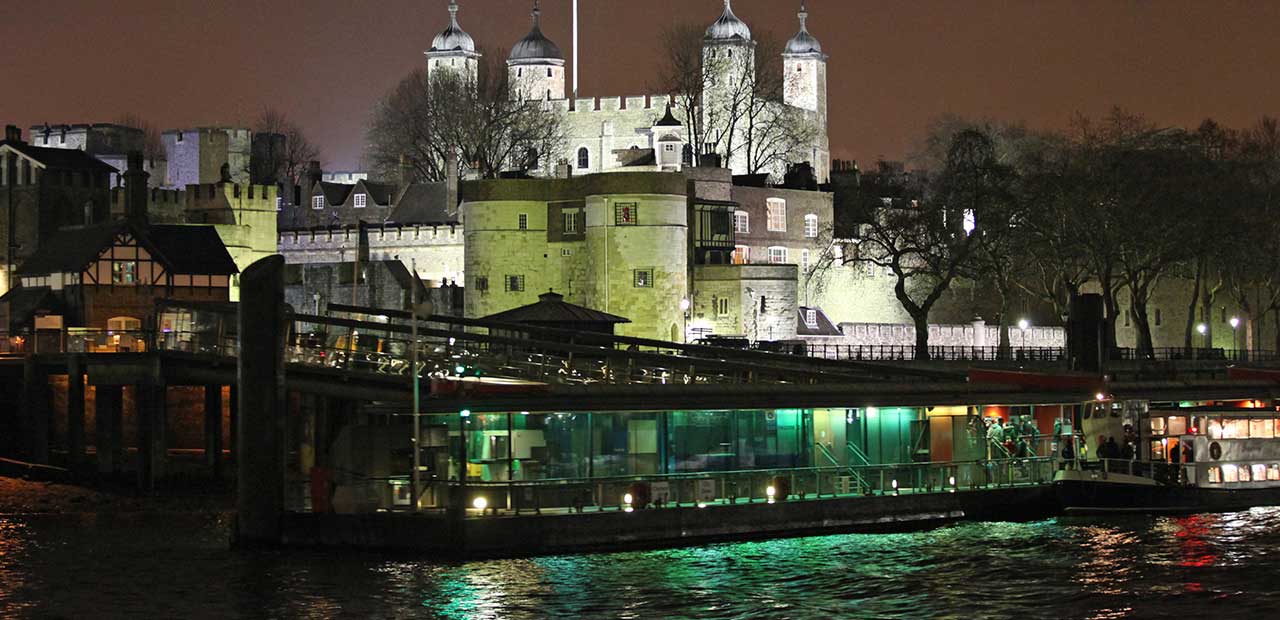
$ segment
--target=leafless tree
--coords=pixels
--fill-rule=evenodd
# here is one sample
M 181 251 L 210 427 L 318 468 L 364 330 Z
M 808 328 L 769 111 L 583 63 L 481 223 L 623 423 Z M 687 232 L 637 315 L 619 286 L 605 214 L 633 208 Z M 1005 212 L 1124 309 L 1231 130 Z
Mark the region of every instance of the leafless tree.
M 166 155 L 160 132 L 155 126 L 140 116 L 128 112 L 117 119 L 115 124 L 140 130 L 143 134 L 142 148 L 144 157 L 149 160 L 158 159 L 164 159 Z
M 261 150 L 255 151 L 249 176 L 256 182 L 270 184 L 281 183 L 298 184 L 310 161 L 317 160 L 321 154 L 318 147 L 310 141 L 298 124 L 281 111 L 270 107 L 262 109 L 255 121 L 253 130 Z
M 412 181 L 431 182 L 445 179 L 447 162 L 457 160 L 462 169 L 469 169 L 482 178 L 496 178 L 501 172 L 515 168 L 526 170 L 546 169 L 557 164 L 550 156 L 562 152 L 564 143 L 563 116 L 548 103 L 541 101 L 521 101 L 508 82 L 506 69 L 499 60 L 482 63 L 476 75 L 445 71 L 430 76 L 425 68 L 416 70 L 400 82 L 377 106 L 368 130 L 366 158 L 375 172 L 387 178 L 399 178 L 406 167 L 411 173 Z

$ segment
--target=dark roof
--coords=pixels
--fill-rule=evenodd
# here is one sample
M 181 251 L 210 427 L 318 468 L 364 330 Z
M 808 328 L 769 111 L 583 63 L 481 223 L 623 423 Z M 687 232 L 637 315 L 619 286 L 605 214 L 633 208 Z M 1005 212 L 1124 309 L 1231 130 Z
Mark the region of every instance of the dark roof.
M 63 305 L 48 287 L 34 287 L 30 288 L 19 287 L 13 288 L 0 298 L 0 304 L 7 304 L 7 316 L 9 323 L 6 327 L 10 329 L 28 324 L 36 311 L 44 309 L 54 312 L 59 312 L 63 311 Z
M 654 149 L 631 148 L 615 150 L 614 153 L 620 167 L 647 166 L 657 165 L 656 156 Z
M 393 184 L 379 183 L 372 182 L 365 180 L 361 180 L 356 183 L 354 187 L 363 187 L 364 191 L 370 198 L 373 203 L 380 206 L 387 206 L 391 204 L 391 201 L 397 190 L 397 186 Z
M 388 218 L 389 222 L 406 225 L 453 223 L 458 222 L 457 205 L 448 205 L 448 195 L 446 183 L 414 183 L 404 189 Z
M 0 146 L 8 146 L 35 161 L 48 168 L 63 169 L 87 169 L 105 172 L 118 172 L 117 169 L 78 149 L 68 149 L 41 147 L 36 147 L 24 142 L 2 141 Z
M 510 52 L 509 61 L 552 59 L 563 59 L 564 57 L 559 47 L 545 36 L 540 29 L 539 18 L 540 12 L 536 7 L 533 12 L 533 25 L 529 34 L 515 44 Z
M 211 275 L 229 275 L 238 273 L 238 269 L 215 228 L 203 225 L 154 225 L 147 228 L 142 236 L 145 241 L 150 241 L 155 251 L 159 252 L 173 273 Z
M 319 186 L 327 202 L 331 206 L 336 206 L 344 204 L 355 186 L 354 184 L 343 184 L 328 182 L 320 182 Z
M 122 222 L 113 224 L 68 228 L 60 230 L 41 241 L 35 253 L 20 265 L 16 275 L 25 276 L 80 271 L 98 256 L 102 249 L 110 245 L 116 234 L 124 228 Z
M 63 229 L 41 242 L 35 254 L 22 264 L 17 272 L 19 276 L 33 276 L 80 271 L 98 256 L 102 250 L 112 244 L 117 234 L 127 231 L 133 233 L 171 272 L 185 274 L 229 275 L 239 272 L 215 228 L 204 225 L 159 225 L 138 228 L 124 222 L 116 222 L 111 224 Z
M 563 296 L 553 292 L 540 294 L 538 302 L 488 316 L 481 319 L 494 321 L 516 323 L 553 323 L 557 324 L 576 323 L 631 323 L 629 319 L 599 311 L 563 301 Z
M 657 122 L 655 126 L 664 127 L 677 126 L 682 126 L 681 122 L 675 118 L 672 112 L 672 107 L 670 103 L 668 103 L 664 117 Z
M 843 334 L 838 327 L 830 320 L 820 308 L 802 306 L 798 308 L 797 335 L 804 336 L 838 336 Z M 816 322 L 815 326 L 811 327 L 805 321 L 806 313 L 809 309 L 815 311 L 816 317 Z

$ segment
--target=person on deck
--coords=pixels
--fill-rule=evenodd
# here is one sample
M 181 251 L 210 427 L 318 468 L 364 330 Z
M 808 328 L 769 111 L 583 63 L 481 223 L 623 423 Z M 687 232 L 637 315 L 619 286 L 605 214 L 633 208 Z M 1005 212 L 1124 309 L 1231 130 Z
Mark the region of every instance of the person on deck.
M 987 431 L 987 438 L 990 445 L 991 458 L 1000 458 L 1004 455 L 1001 454 L 1004 431 L 1000 418 L 996 417 L 993 420 Z

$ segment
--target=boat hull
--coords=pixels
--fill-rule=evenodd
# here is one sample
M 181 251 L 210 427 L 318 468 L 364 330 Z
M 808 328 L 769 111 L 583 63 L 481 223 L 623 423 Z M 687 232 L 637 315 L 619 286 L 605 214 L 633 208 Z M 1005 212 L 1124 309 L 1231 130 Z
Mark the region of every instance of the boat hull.
M 1280 487 L 1244 488 L 1224 489 L 1159 484 L 1141 477 L 1112 474 L 1104 478 L 1059 476 L 1055 481 L 1055 492 L 1061 508 L 1066 514 L 1093 514 L 1123 512 L 1146 513 L 1187 513 L 1233 511 L 1259 506 L 1280 506 Z

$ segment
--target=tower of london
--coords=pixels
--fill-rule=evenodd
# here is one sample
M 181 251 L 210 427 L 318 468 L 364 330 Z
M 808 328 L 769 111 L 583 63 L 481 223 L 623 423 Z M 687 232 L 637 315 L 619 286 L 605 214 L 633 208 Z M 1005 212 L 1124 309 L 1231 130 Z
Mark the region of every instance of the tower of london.
M 745 101 L 741 93 L 754 85 L 757 47 L 750 27 L 734 13 L 730 0 L 724 0 L 722 13 L 706 30 L 703 39 L 703 88 L 695 114 L 701 123 L 701 144 L 691 143 L 700 136 L 679 120 L 690 118 L 681 100 L 666 93 L 637 96 L 575 98 L 566 85 L 565 54 L 541 29 L 542 11 L 535 0 L 530 33 L 513 45 L 505 64 L 513 94 L 529 102 L 539 102 L 564 115 L 565 139 L 563 152 L 542 160 L 541 173 L 551 175 L 557 163 L 567 164 L 575 175 L 626 170 L 680 171 L 703 154 L 717 154 L 735 174 L 765 173 L 780 181 L 789 164 L 811 163 L 820 184 L 829 181 L 831 164 L 827 116 L 827 59 L 817 38 L 808 31 L 806 4 L 801 1 L 798 32 L 786 43 L 783 53 L 782 100 Z M 435 37 L 426 54 L 428 72 L 452 71 L 475 76 L 481 57 L 473 38 L 460 26 L 458 0 L 449 2 L 449 25 Z M 758 154 L 765 140 L 771 145 L 782 141 L 778 134 L 801 135 L 789 153 Z M 756 106 L 749 114 L 758 123 L 801 126 L 803 131 L 776 132 L 770 125 L 749 133 L 743 106 Z

